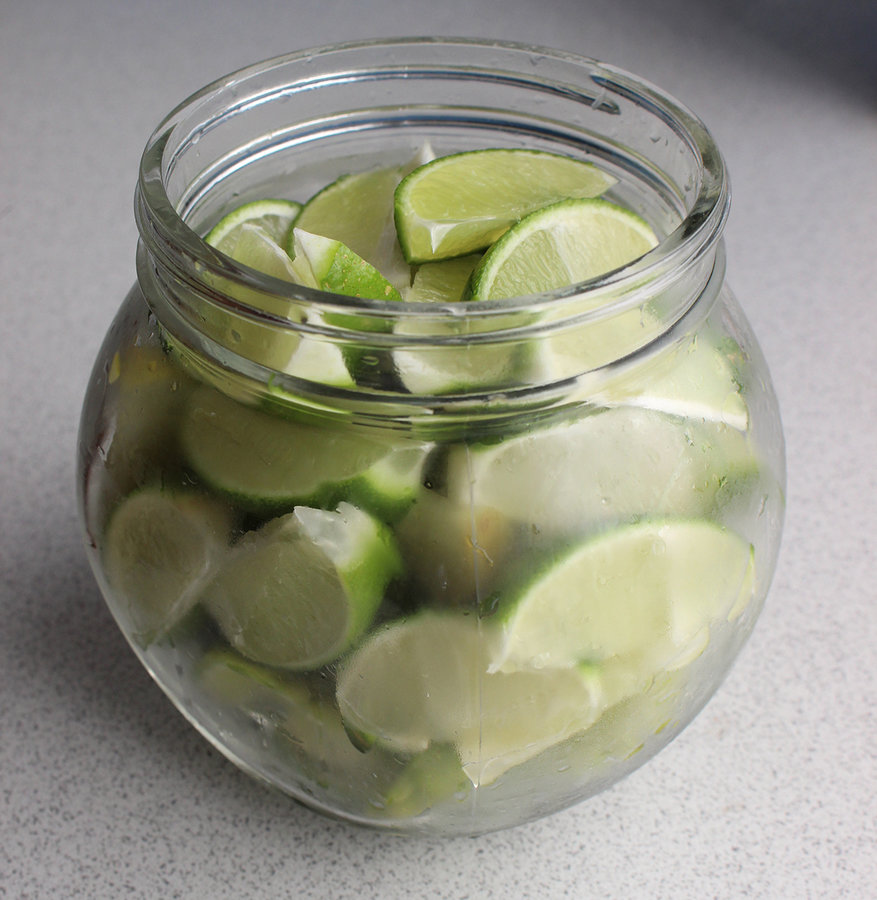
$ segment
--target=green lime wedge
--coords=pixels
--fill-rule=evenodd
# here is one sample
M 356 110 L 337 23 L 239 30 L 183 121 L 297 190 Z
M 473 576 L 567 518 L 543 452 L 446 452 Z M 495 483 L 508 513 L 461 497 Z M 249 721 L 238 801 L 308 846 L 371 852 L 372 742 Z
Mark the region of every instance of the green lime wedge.
M 341 656 L 370 624 L 390 580 L 401 573 L 401 560 L 388 528 L 349 503 L 341 503 L 335 512 L 302 507 L 244 536 L 202 594 L 202 600 L 231 645 L 243 655 L 262 663 L 295 670 L 315 669 Z
M 724 424 L 691 421 L 636 407 L 616 407 L 570 422 L 554 424 L 496 443 L 453 446 L 447 456 L 445 478 L 448 496 L 459 502 L 492 508 L 545 538 L 586 533 L 599 523 L 628 521 L 643 516 L 671 515 L 697 517 L 711 512 L 722 489 L 732 480 L 749 479 L 759 468 L 746 436 Z
M 466 317 L 450 318 L 440 312 L 433 316 L 425 309 L 422 316 L 403 319 L 396 323 L 397 348 L 393 352 L 393 364 L 400 380 L 408 392 L 421 396 L 438 396 L 501 388 L 520 383 L 526 376 L 533 346 L 514 342 L 477 343 L 473 338 L 488 328 L 498 327 L 498 323 L 485 323 Z
M 168 631 L 194 606 L 205 583 L 211 577 L 230 538 L 231 515 L 225 506 L 202 495 L 148 488 L 129 495 L 112 513 L 103 539 L 102 554 L 106 576 L 115 598 L 119 600 L 136 638 L 146 646 Z
M 396 622 L 374 632 L 340 667 L 337 683 L 337 702 L 348 728 L 373 737 L 377 744 L 399 752 L 414 753 L 424 751 L 433 743 L 455 745 L 463 770 L 473 785 L 488 785 L 509 769 L 592 724 L 601 711 L 602 695 L 589 670 L 575 667 L 537 671 L 489 672 L 488 667 L 494 632 L 473 615 L 425 612 L 409 619 Z
M 417 168 L 401 181 L 395 195 L 395 218 L 399 241 L 406 259 L 412 264 L 465 255 L 488 247 L 513 224 L 528 213 L 566 198 L 593 197 L 602 193 L 615 182 L 614 178 L 591 164 L 573 158 L 540 151 L 512 149 L 486 149 L 443 156 Z
M 130 493 L 136 486 L 158 481 L 161 472 L 171 471 L 179 466 L 179 449 L 176 437 L 180 416 L 193 383 L 161 348 L 147 345 L 137 346 L 131 345 L 114 354 L 108 376 L 108 392 L 115 412 L 112 438 L 106 457 L 106 467 L 111 477 L 112 486 L 123 494 Z
M 393 218 L 393 204 L 394 192 L 405 171 L 405 167 L 398 166 L 342 176 L 317 193 L 305 204 L 294 223 L 296 228 L 339 241 L 355 254 L 386 275 L 399 290 L 407 288 L 410 283 L 410 271 L 397 242 Z M 287 248 L 293 256 L 295 252 L 290 233 Z
M 614 378 L 589 394 L 593 401 L 609 406 L 625 405 L 646 408 L 689 419 L 725 424 L 744 433 L 749 426 L 749 414 L 738 371 L 732 359 L 734 343 L 722 344 L 706 331 L 696 335 L 672 352 L 664 353 L 628 374 Z
M 530 213 L 509 229 L 487 252 L 472 276 L 468 300 L 484 300 L 523 296 L 552 290 L 585 281 L 623 267 L 646 253 L 657 245 L 657 238 L 648 224 L 633 212 L 601 199 L 573 199 L 558 202 Z
M 203 481 L 249 510 L 259 513 L 292 509 L 296 504 L 329 508 L 349 496 L 352 488 L 359 499 L 393 507 L 406 503 L 414 489 L 418 475 L 415 462 L 408 455 L 392 464 L 386 459 L 400 448 L 355 431 L 347 421 L 338 426 L 275 416 L 241 404 L 206 386 L 197 388 L 190 397 L 181 423 L 180 440 L 187 462 Z M 384 463 L 377 471 L 369 471 L 379 463 Z
M 290 201 L 267 200 L 250 203 L 227 215 L 207 237 L 208 243 L 215 237 L 217 248 L 249 267 L 281 279 L 313 288 L 370 296 L 386 287 L 387 283 L 377 272 L 364 270 L 345 248 L 317 239 L 300 248 L 299 258 L 293 258 L 283 249 L 292 233 L 291 222 L 300 205 Z M 236 353 L 270 369 L 324 385 L 350 387 L 354 384 L 338 346 L 309 337 L 303 341 L 299 332 L 251 322 L 241 317 L 231 318 L 208 308 L 205 313 L 212 321 L 222 342 Z M 255 293 L 235 286 L 234 294 L 260 309 L 265 298 Z M 210 381 L 217 381 L 192 355 L 181 351 L 188 365 Z M 300 312 L 290 309 L 294 322 L 301 319 Z M 225 372 L 219 379 L 220 383 L 234 380 Z M 285 217 L 273 212 L 278 206 L 285 210 Z M 283 247 L 278 243 L 276 235 L 281 232 Z
M 415 501 L 420 489 L 421 475 L 429 450 L 429 444 L 397 445 L 350 483 L 347 495 L 351 502 L 372 512 L 383 520 L 392 523 L 401 518 Z
M 446 303 L 460 302 L 463 298 L 470 277 L 481 258 L 481 254 L 471 254 L 467 256 L 423 264 L 415 272 L 411 286 L 405 297 L 407 302 Z
M 301 339 L 282 367 L 275 367 L 282 372 L 313 384 L 351 389 L 355 383 L 348 370 L 342 350 L 335 344 L 317 338 L 309 334 Z
M 416 500 L 396 527 L 397 538 L 418 592 L 433 602 L 472 609 L 477 608 L 478 598 L 489 595 L 500 580 L 514 552 L 515 530 L 506 516 L 489 507 L 472 506 L 466 501 L 458 502 L 435 491 L 424 489 L 417 493 Z
M 402 300 L 399 292 L 377 269 L 338 240 L 307 232 L 298 227 L 294 227 L 291 234 L 291 245 L 294 264 L 308 269 L 310 274 L 307 280 L 323 290 L 338 294 L 376 300 Z
M 310 277 L 308 270 L 296 265 L 286 252 L 261 225 L 246 222 L 235 228 L 223 242 L 224 252 L 238 262 L 262 273 L 278 279 L 311 287 L 317 286 Z M 259 306 L 259 295 L 254 292 L 247 292 L 244 297 L 242 288 L 237 290 L 242 293 L 241 297 L 254 305 Z
M 265 200 L 246 204 L 225 216 L 206 237 L 205 241 L 241 264 L 280 280 L 312 287 L 318 287 L 308 268 L 291 259 L 285 249 L 286 235 L 300 206 L 293 201 Z M 205 304 L 203 308 L 205 332 L 240 356 L 271 369 L 283 372 L 289 368 L 300 343 L 300 335 L 295 331 L 269 327 Z M 236 284 L 220 286 L 237 299 L 257 309 L 263 309 L 266 297 L 257 291 Z M 196 370 L 204 368 L 198 359 L 181 347 L 178 351 L 185 364 Z M 295 322 L 301 319 L 301 313 L 289 307 L 288 312 Z
M 294 201 L 282 199 L 266 199 L 255 201 L 241 205 L 225 216 L 210 230 L 205 239 L 208 243 L 227 255 L 247 264 L 246 260 L 238 258 L 238 252 L 247 230 L 242 226 L 257 226 L 276 244 L 284 250 L 292 222 L 302 209 L 301 204 Z
M 504 596 L 495 618 L 502 630 L 502 640 L 491 663 L 491 671 L 573 666 L 584 660 L 629 662 L 635 667 L 642 666 L 641 679 L 645 683 L 659 670 L 686 663 L 705 649 L 710 624 L 728 615 L 753 588 L 753 553 L 751 545 L 732 532 L 707 520 L 647 520 L 589 537 L 541 569 L 523 587 Z

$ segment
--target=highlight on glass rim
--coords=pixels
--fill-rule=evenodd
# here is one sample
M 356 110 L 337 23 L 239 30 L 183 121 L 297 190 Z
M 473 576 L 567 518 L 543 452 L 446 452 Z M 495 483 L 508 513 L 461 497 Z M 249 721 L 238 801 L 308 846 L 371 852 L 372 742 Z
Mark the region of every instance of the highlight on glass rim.
M 671 741 L 712 697 L 755 624 L 773 575 L 782 524 L 785 474 L 780 417 L 764 358 L 725 277 L 721 233 L 728 211 L 727 178 L 720 152 L 698 118 L 660 90 L 618 69 L 564 53 L 509 44 L 414 39 L 344 45 L 268 60 L 211 85 L 171 112 L 146 145 L 137 188 L 138 277 L 109 331 L 88 387 L 80 427 L 79 494 L 89 558 L 113 616 L 145 666 L 183 715 L 237 766 L 319 812 L 389 831 L 445 835 L 477 834 L 523 823 L 574 804 L 612 785 Z

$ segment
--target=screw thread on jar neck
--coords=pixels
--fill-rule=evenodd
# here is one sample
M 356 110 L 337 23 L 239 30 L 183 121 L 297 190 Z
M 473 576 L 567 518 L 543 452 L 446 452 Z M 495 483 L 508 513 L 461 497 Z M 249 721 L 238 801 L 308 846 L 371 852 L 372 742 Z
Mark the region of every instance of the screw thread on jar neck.
M 143 155 L 135 210 L 141 238 L 137 272 L 144 295 L 166 332 L 207 366 L 238 374 L 254 382 L 368 402 L 392 399 L 402 404 L 468 408 L 497 396 L 553 396 L 563 384 L 629 360 L 668 339 L 694 317 L 705 315 L 721 283 L 722 257 L 716 254 L 729 203 L 728 181 L 720 154 L 702 123 L 668 96 L 624 72 L 573 55 L 512 44 L 406 39 L 352 44 L 281 57 L 228 76 L 183 103 L 156 130 Z M 657 248 L 622 271 L 546 294 L 493 302 L 444 304 L 439 308 L 341 297 L 283 282 L 241 266 L 206 244 L 199 235 L 229 205 L 321 167 L 334 158 L 343 172 L 361 157 L 405 155 L 424 138 L 436 142 L 438 151 L 493 145 L 530 146 L 587 156 L 619 177 L 619 200 L 650 220 L 662 238 Z M 347 385 L 320 383 L 320 373 L 259 358 L 259 347 L 283 341 L 372 364 L 374 372 Z M 460 353 L 480 356 L 494 377 L 443 387 L 440 398 L 431 395 L 429 379 L 407 378 L 398 368 L 405 359 L 413 372 L 460 366 Z M 528 356 L 532 365 L 513 363 Z

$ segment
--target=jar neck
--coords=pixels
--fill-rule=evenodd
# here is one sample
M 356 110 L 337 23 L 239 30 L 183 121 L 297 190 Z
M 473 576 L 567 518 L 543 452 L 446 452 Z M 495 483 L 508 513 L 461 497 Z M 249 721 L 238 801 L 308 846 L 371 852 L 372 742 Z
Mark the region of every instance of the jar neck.
M 228 77 L 187 100 L 156 131 L 144 152 L 135 205 L 139 230 L 138 277 L 142 291 L 169 339 L 204 371 L 221 373 L 253 394 L 276 389 L 331 408 L 385 409 L 468 415 L 500 405 L 554 404 L 580 394 L 569 386 L 594 382 L 671 342 L 707 314 L 721 286 L 724 264 L 719 242 L 729 204 L 727 179 L 720 154 L 700 121 L 668 97 L 623 72 L 574 56 L 513 45 L 403 40 L 386 44 L 354 44 L 280 58 Z M 427 305 L 357 300 L 293 285 L 243 267 L 206 244 L 199 235 L 229 200 L 276 183 L 281 173 L 336 155 L 349 163 L 351 142 L 380 155 L 407 152 L 413 142 L 442 136 L 444 128 L 460 146 L 531 142 L 562 152 L 583 151 L 617 172 L 623 201 L 653 222 L 662 237 L 656 249 L 623 270 L 548 294 L 491 302 Z M 337 359 L 359 366 L 351 384 L 332 368 Z M 439 375 L 460 370 L 459 383 Z

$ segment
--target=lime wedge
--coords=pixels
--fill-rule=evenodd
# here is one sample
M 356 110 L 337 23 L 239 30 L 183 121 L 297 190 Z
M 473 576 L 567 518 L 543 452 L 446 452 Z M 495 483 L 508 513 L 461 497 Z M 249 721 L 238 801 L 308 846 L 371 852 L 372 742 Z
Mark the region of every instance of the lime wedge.
M 405 502 L 417 479 L 416 464 L 409 459 L 399 461 L 398 478 L 393 479 L 384 466 L 375 473 L 368 470 L 396 451 L 394 445 L 358 434 L 347 421 L 338 426 L 277 417 L 245 406 L 204 385 L 193 391 L 186 408 L 180 431 L 180 440 L 189 465 L 205 482 L 253 512 L 289 510 L 296 505 L 331 507 L 346 497 L 354 486 L 359 498 L 372 498 L 384 503 L 383 489 L 387 488 L 386 502 L 392 506 Z M 367 478 L 367 484 L 354 485 L 360 478 Z M 412 462 L 407 470 L 403 462 Z
M 243 655 L 260 662 L 294 670 L 314 669 L 332 661 L 346 651 L 371 622 L 390 580 L 401 572 L 401 560 L 388 529 L 366 513 L 344 502 L 334 512 L 302 507 L 244 536 L 203 593 L 202 600 L 231 645 Z
M 102 553 L 106 576 L 115 597 L 120 600 L 136 637 L 147 646 L 181 620 L 197 601 L 200 591 L 214 571 L 221 553 L 226 549 L 230 535 L 231 517 L 227 507 L 201 495 L 171 492 L 155 489 L 145 489 L 129 496 L 112 513 L 104 537 Z
M 244 223 L 240 228 L 234 258 L 252 268 L 278 279 L 313 288 L 319 287 L 318 281 L 314 278 L 310 267 L 290 257 L 285 250 L 272 239 L 267 232 L 259 226 Z
M 130 493 L 136 486 L 158 481 L 161 472 L 179 467 L 179 450 L 176 437 L 181 412 L 185 404 L 192 382 L 159 347 L 146 345 L 136 346 L 131 345 L 115 354 L 108 376 L 109 390 L 115 414 L 111 441 L 106 457 L 106 467 L 111 476 L 113 486 L 122 493 Z
M 283 365 L 275 368 L 284 373 L 301 379 L 313 384 L 344 388 L 352 388 L 355 383 L 348 370 L 342 350 L 335 344 L 321 340 L 311 334 L 302 338 Z
M 419 592 L 431 601 L 446 605 L 475 609 L 479 598 L 491 594 L 500 579 L 514 550 L 513 540 L 515 533 L 508 518 L 490 507 L 471 506 L 467 501 L 458 502 L 432 490 L 420 490 L 414 503 L 396 527 L 397 538 Z
M 312 283 L 323 290 L 338 294 L 376 300 L 402 300 L 399 292 L 377 269 L 338 240 L 307 232 L 296 226 L 291 232 L 291 245 L 294 264 L 309 271 L 304 283 Z
M 405 171 L 405 167 L 392 167 L 343 176 L 322 189 L 305 204 L 294 223 L 296 228 L 339 241 L 355 254 L 386 275 L 398 289 L 407 288 L 410 283 L 410 271 L 397 242 L 393 218 L 393 202 L 394 192 Z M 294 256 L 293 237 L 289 234 L 287 248 Z
M 471 338 L 487 329 L 498 327 L 498 323 L 482 322 L 466 317 L 448 317 L 440 311 L 433 316 L 425 309 L 423 316 L 401 319 L 393 330 L 399 339 L 393 354 L 393 364 L 401 382 L 410 393 L 421 396 L 437 396 L 497 389 L 520 383 L 526 374 L 533 347 L 517 342 L 478 343 Z
M 470 277 L 481 258 L 481 254 L 471 254 L 467 256 L 420 265 L 415 273 L 410 289 L 405 296 L 407 302 L 439 303 L 450 303 L 462 301 Z
M 406 259 L 412 264 L 465 255 L 488 247 L 515 222 L 528 213 L 566 198 L 595 197 L 616 182 L 614 178 L 591 164 L 573 158 L 540 151 L 512 149 L 486 149 L 443 156 L 417 168 L 401 181 L 395 195 L 395 220 L 400 243 Z
M 276 278 L 316 289 L 323 287 L 306 255 L 299 259 L 292 259 L 284 248 L 291 239 L 292 222 L 302 206 L 291 200 L 263 200 L 246 204 L 224 217 L 207 236 L 206 240 L 240 263 Z M 255 324 L 240 317 L 221 317 L 208 308 L 207 315 L 217 320 L 215 327 L 221 326 L 217 335 L 223 343 L 238 354 L 270 369 L 323 384 L 345 387 L 353 385 L 340 351 L 336 346 L 313 339 L 302 341 L 299 332 Z M 238 298 L 260 309 L 264 298 L 254 292 L 235 287 Z M 325 276 L 333 261 L 323 249 L 322 259 L 326 269 L 320 273 Z M 193 368 L 199 368 L 198 361 L 181 349 L 186 362 Z M 217 380 L 202 368 L 201 375 L 211 381 Z M 297 321 L 302 316 L 290 310 Z M 231 380 L 227 375 L 219 380 Z
M 263 200 L 246 204 L 226 215 L 205 238 L 207 242 L 243 265 L 283 281 L 317 287 L 308 268 L 290 259 L 285 249 L 286 235 L 300 206 L 292 200 Z M 268 327 L 205 305 L 204 310 L 206 332 L 242 357 L 277 371 L 286 371 L 299 346 L 300 338 L 298 332 Z M 257 309 L 264 308 L 265 296 L 241 285 L 222 286 L 238 299 Z M 184 363 L 195 369 L 204 368 L 196 358 L 181 346 L 178 351 Z M 300 312 L 289 310 L 295 320 L 301 320 Z
M 243 235 L 242 226 L 255 226 L 264 231 L 271 240 L 282 248 L 285 246 L 292 223 L 302 208 L 300 203 L 284 199 L 263 199 L 241 205 L 225 216 L 212 228 L 205 238 L 206 242 L 227 255 L 237 259 L 236 252 Z
M 657 245 L 657 238 L 648 224 L 633 212 L 601 199 L 564 200 L 530 213 L 513 226 L 488 250 L 471 279 L 469 300 L 501 299 L 544 292 L 582 282 L 621 268 L 643 255 Z
M 576 733 L 595 721 L 601 710 L 602 696 L 589 671 L 576 668 L 490 673 L 488 667 L 493 631 L 472 615 L 425 612 L 376 631 L 343 663 L 337 678 L 337 701 L 347 727 L 373 737 L 376 742 L 397 752 L 420 753 L 434 743 L 455 745 L 465 775 L 476 785 L 487 785 L 511 768 Z
M 616 659 L 642 666 L 642 681 L 647 682 L 658 670 L 689 661 L 704 649 L 710 624 L 737 607 L 743 593 L 752 593 L 753 548 L 739 536 L 707 520 L 648 520 L 589 537 L 541 570 L 523 588 L 502 598 L 497 616 L 504 637 L 491 665 L 491 671 L 573 666 L 585 659 L 600 662 Z
M 469 502 L 494 509 L 544 537 L 583 534 L 599 523 L 629 520 L 647 515 L 703 516 L 712 510 L 719 492 L 731 480 L 748 477 L 759 468 L 745 435 L 722 424 L 690 421 L 645 409 L 621 406 L 569 422 L 561 422 L 491 444 L 457 445 L 447 455 L 445 478 L 448 496 L 460 503 Z
M 749 412 L 743 393 L 740 376 L 732 360 L 735 345 L 723 346 L 707 331 L 694 336 L 673 352 L 663 354 L 627 375 L 610 380 L 605 386 L 588 394 L 592 399 L 607 406 L 625 405 L 642 407 L 690 419 L 725 424 L 744 433 L 749 426 Z
M 421 473 L 429 451 L 429 445 L 416 443 L 410 445 L 402 444 L 395 446 L 351 482 L 347 493 L 351 502 L 372 512 L 383 520 L 392 523 L 401 518 L 415 501 L 420 489 Z

